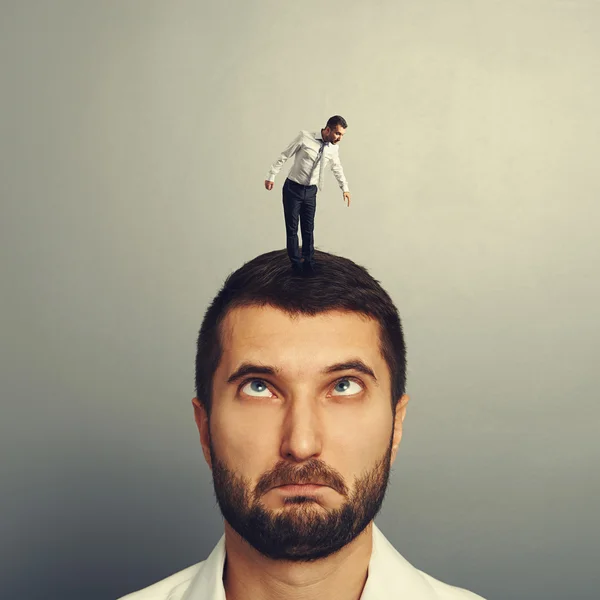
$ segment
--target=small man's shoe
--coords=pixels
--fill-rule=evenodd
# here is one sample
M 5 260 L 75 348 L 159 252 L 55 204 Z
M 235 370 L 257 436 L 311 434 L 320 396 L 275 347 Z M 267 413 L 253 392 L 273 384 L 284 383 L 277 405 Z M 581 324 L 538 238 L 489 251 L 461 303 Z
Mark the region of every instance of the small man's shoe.
M 307 261 L 305 260 L 303 264 L 303 272 L 305 276 L 311 276 L 315 275 L 316 270 L 315 267 L 315 263 L 311 261 Z

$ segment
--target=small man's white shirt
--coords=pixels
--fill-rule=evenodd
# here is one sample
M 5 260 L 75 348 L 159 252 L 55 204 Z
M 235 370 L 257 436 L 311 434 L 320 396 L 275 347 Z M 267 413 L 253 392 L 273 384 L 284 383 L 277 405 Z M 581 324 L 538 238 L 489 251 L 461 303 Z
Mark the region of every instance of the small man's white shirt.
M 322 143 L 322 137 L 320 132 L 311 132 L 303 130 L 296 137 L 280 155 L 268 171 L 266 180 L 273 182 L 284 164 L 288 159 L 294 156 L 294 162 L 288 175 L 289 179 L 303 185 L 318 185 L 319 168 L 313 169 L 316 160 Z M 326 144 L 323 149 L 323 168 L 330 167 L 343 192 L 350 192 L 339 157 L 339 148 L 337 144 Z
M 373 548 L 368 570 L 368 576 L 360 600 L 483 600 L 483 598 L 469 591 L 443 583 L 417 569 L 401 556 L 374 523 L 373 525 Z M 123 597 L 119 600 L 226 600 L 223 578 L 223 572 L 225 561 L 225 536 L 222 537 L 206 560 L 190 567 L 146 588 Z

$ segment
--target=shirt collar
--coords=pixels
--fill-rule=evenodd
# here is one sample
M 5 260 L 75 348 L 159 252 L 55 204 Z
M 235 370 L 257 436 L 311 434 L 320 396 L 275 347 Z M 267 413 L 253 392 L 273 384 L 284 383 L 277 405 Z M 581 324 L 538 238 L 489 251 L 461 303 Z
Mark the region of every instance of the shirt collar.
M 317 141 L 324 141 L 322 135 L 321 130 L 318 130 L 315 134 L 314 132 L 314 136 Z M 325 142 L 325 146 L 329 146 L 330 144 L 329 142 Z
M 377 526 L 373 523 L 373 548 L 368 571 L 368 577 L 360 600 L 378 600 L 389 597 L 404 597 L 413 600 L 436 600 L 437 596 L 421 572 L 414 567 L 398 553 Z M 225 536 L 223 535 L 207 559 L 200 566 L 190 585 L 180 600 L 226 600 L 222 578 L 225 560 Z M 179 600 L 175 596 L 167 600 Z

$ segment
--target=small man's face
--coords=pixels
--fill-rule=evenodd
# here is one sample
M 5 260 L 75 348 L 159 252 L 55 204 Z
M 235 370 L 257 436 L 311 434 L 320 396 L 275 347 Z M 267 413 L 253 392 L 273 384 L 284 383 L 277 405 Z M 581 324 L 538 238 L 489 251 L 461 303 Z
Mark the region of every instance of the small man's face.
M 204 454 L 212 470 L 217 499 L 227 523 L 260 552 L 275 559 L 304 560 L 334 553 L 358 535 L 380 508 L 400 438 L 407 396 L 400 402 L 395 416 L 391 407 L 391 384 L 388 366 L 380 351 L 379 323 L 356 313 L 332 311 L 313 316 L 292 316 L 274 307 L 244 307 L 231 310 L 222 326 L 223 354 L 213 380 L 212 411 L 209 426 L 199 403 L 195 400 L 196 420 L 199 425 Z
M 345 128 L 341 127 L 340 125 L 336 125 L 334 128 L 326 127 L 324 135 L 328 138 L 324 140 L 333 144 L 337 144 L 342 138 L 345 132 Z

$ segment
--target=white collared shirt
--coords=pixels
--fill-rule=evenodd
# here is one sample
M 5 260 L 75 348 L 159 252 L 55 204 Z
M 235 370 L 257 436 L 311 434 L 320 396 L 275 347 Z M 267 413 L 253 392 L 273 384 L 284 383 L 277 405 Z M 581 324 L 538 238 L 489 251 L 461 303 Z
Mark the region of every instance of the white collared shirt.
M 294 155 L 294 163 L 288 174 L 288 178 L 302 185 L 318 185 L 320 164 L 313 170 L 322 142 L 321 132 L 311 132 L 302 130 L 298 135 L 282 153 L 269 170 L 266 179 L 273 182 L 285 162 Z M 343 192 L 348 192 L 349 188 L 339 157 L 339 149 L 337 144 L 326 143 L 323 149 L 323 168 L 330 166 Z
M 373 547 L 368 569 L 368 576 L 360 600 L 484 600 L 479 596 L 466 590 L 445 584 L 418 570 L 399 554 L 374 523 L 373 525 Z M 226 554 L 225 549 L 225 536 L 222 537 L 206 560 L 177 573 L 157 583 L 137 592 L 127 595 L 119 600 L 226 600 L 223 582 L 223 572 Z

